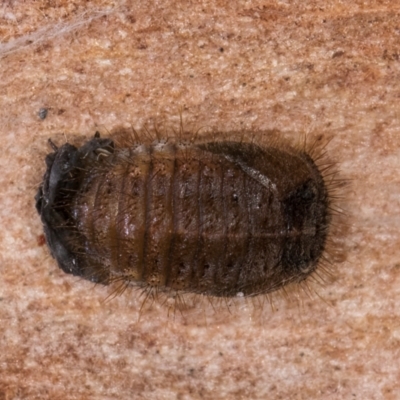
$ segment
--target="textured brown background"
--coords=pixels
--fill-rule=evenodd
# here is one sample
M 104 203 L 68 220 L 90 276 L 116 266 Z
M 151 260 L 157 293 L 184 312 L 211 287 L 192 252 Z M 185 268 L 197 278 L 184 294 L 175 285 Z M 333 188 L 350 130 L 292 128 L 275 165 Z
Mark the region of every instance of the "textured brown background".
M 0 205 L 0 399 L 396 399 L 400 375 L 400 181 L 397 175 L 400 167 L 400 5 L 396 0 L 316 1 L 120 1 L 5 1 L 0 6 L 0 133 L 2 149 L 0 156 Z M 43 157 L 48 150 L 46 142 L 50 136 L 59 144 L 77 134 L 91 136 L 96 129 L 111 130 L 122 123 L 139 129 L 163 122 L 178 127 L 180 110 L 186 125 L 222 131 L 243 130 L 262 135 L 271 128 L 293 137 L 302 133 L 322 133 L 326 139 L 333 137 L 328 149 L 331 158 L 338 161 L 344 176 L 353 180 L 346 204 L 352 225 L 347 239 L 348 261 L 336 266 L 335 281 L 318 289 L 319 296 L 304 297 L 301 305 L 276 297 L 274 313 L 269 306 L 240 302 L 229 312 L 224 304 L 199 304 L 182 315 L 168 316 L 168 307 L 156 304 L 138 318 L 142 298 L 132 291 L 105 303 L 109 290 L 61 273 L 41 242 L 42 227 L 32 199 L 44 171 Z M 40 120 L 37 113 L 41 107 L 50 108 L 46 120 Z

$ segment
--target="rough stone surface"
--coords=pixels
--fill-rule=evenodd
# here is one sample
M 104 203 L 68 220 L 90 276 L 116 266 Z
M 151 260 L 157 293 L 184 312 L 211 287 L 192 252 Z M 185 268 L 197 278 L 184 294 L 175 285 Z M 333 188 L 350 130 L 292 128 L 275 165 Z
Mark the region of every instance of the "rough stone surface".
M 0 159 L 0 222 L 3 229 L 0 234 L 0 399 L 119 399 L 123 398 L 156 399 L 396 399 L 400 377 L 400 217 L 400 183 L 397 175 L 400 167 L 400 8 L 396 0 L 322 1 L 309 0 L 228 2 L 224 1 L 63 1 L 29 1 L 22 2 L 4 1 L 0 6 L 0 133 L 2 148 Z M 273 128 L 292 138 L 305 132 L 323 134 L 330 142 L 327 149 L 331 158 L 338 161 L 345 177 L 352 180 L 347 200 L 350 227 L 347 260 L 335 267 L 335 280 L 317 289 L 319 296 L 303 297 L 301 304 L 278 297 L 274 299 L 275 312 L 262 298 L 252 303 L 239 300 L 229 311 L 226 304 L 190 301 L 184 315 L 168 313 L 168 305 L 157 304 L 139 311 L 144 298 L 131 291 L 108 301 L 109 290 L 62 273 L 43 244 L 42 228 L 32 200 L 43 175 L 47 138 L 60 142 L 80 136 L 91 137 L 96 129 L 111 130 L 118 125 L 132 125 L 138 130 L 164 124 L 178 128 L 181 111 L 185 125 L 195 130 L 202 127 L 226 132 L 244 130 L 254 132 L 255 138 Z M 47 116 L 42 120 L 40 109 L 48 109 Z

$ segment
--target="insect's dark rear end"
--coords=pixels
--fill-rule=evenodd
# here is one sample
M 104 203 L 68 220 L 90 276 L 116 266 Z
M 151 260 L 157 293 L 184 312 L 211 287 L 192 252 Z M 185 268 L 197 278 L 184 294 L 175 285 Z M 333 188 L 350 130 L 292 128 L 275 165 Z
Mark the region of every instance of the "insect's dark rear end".
M 324 250 L 330 220 L 328 194 L 322 176 L 311 157 L 304 152 L 287 147 L 260 147 L 254 144 L 227 141 L 191 144 L 168 141 L 118 147 L 109 139 L 101 139 L 97 136 L 78 149 L 70 144 L 65 144 L 46 157 L 47 171 L 36 198 L 38 211 L 43 221 L 47 242 L 53 255 L 65 272 L 106 284 L 115 281 L 131 282 L 143 287 L 156 287 L 160 290 L 171 289 L 217 296 L 252 295 L 271 292 L 291 282 L 301 282 L 314 271 Z

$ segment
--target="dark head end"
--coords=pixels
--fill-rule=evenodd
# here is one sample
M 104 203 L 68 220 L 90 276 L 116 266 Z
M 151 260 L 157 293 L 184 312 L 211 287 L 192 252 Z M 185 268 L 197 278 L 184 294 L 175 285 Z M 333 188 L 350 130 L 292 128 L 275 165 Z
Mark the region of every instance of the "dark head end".
M 41 217 L 48 246 L 52 255 L 57 261 L 61 269 L 68 273 L 86 278 L 93 281 L 101 280 L 95 276 L 88 276 L 88 269 L 77 254 L 77 250 L 82 246 L 82 240 L 76 232 L 75 225 L 70 209 L 73 199 L 80 187 L 83 171 L 102 154 L 113 154 L 114 146 L 112 139 L 101 139 L 97 131 L 95 137 L 79 148 L 67 143 L 58 148 L 52 141 L 48 141 L 54 151 L 46 156 L 45 160 L 47 168 L 41 185 L 35 197 L 37 211 Z

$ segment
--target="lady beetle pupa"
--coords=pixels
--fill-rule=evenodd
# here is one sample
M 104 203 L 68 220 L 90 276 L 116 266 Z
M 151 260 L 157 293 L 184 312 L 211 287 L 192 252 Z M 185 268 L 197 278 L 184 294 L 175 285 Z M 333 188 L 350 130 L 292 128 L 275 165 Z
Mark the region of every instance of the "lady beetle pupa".
M 188 292 L 218 297 L 249 296 L 270 293 L 291 283 L 302 282 L 316 270 L 325 248 L 331 217 L 331 199 L 321 171 L 311 156 L 304 150 L 278 145 L 262 146 L 251 142 L 222 140 L 198 141 L 161 140 L 119 143 L 112 139 L 102 139 L 97 132 L 93 138 L 79 148 L 67 143 L 58 148 L 50 141 L 54 151 L 46 156 L 47 171 L 36 196 L 36 207 L 41 217 L 47 242 L 52 255 L 65 272 L 104 284 L 115 282 L 165 292 L 172 290 L 181 293 Z

